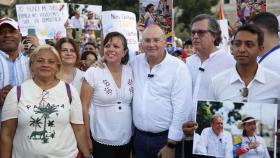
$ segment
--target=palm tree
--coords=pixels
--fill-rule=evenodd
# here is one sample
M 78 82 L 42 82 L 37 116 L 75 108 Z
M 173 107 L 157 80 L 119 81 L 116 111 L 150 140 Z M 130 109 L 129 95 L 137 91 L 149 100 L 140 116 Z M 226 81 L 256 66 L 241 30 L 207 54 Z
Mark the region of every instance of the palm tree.
M 31 121 L 28 122 L 30 122 L 30 126 L 31 126 L 35 127 L 35 131 L 37 131 L 37 127 L 41 128 L 41 125 L 42 123 L 40 118 L 38 118 L 34 119 L 31 115 Z
M 44 107 L 40 107 L 40 105 L 37 109 L 39 110 L 35 110 L 35 114 L 42 114 L 42 116 L 44 119 L 44 127 L 43 131 L 46 131 L 46 123 L 47 120 L 52 113 L 58 112 L 57 108 L 58 107 L 54 105 L 50 105 L 48 102 L 47 106 Z M 46 132 L 45 132 L 43 136 L 43 139 L 46 139 Z

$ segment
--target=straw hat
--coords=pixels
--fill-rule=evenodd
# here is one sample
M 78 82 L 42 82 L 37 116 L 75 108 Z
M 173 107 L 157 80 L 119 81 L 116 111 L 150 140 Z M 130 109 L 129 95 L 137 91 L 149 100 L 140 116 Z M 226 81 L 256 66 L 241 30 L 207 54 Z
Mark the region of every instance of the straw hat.
M 258 122 L 256 121 L 259 121 L 255 118 L 251 116 L 244 114 L 246 115 L 242 115 L 241 117 L 241 121 L 238 122 L 237 126 L 239 129 L 243 129 L 243 125 L 246 123 L 254 121 Z

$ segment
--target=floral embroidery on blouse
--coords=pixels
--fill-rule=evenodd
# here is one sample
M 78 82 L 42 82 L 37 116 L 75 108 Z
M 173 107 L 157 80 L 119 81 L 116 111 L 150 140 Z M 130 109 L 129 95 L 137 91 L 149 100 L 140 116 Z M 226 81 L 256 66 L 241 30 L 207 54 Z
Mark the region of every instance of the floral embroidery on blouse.
M 107 95 L 112 95 L 112 90 L 110 86 L 110 84 L 107 80 L 103 80 L 103 84 L 105 85 L 104 91 L 105 91 Z

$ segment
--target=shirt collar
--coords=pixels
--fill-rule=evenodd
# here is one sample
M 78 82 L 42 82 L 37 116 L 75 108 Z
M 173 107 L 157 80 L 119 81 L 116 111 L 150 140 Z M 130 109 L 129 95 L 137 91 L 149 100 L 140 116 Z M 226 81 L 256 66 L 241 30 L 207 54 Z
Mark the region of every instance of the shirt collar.
M 7 59 L 9 59 L 9 55 L 4 52 L 1 50 L 0 51 L 0 55 L 6 58 Z
M 168 53 L 167 52 L 166 50 L 165 52 L 165 56 L 163 60 L 158 64 L 156 65 L 161 65 L 168 61 L 168 57 L 169 58 L 172 56 Z M 146 53 L 144 56 L 144 59 L 145 57 L 144 63 L 149 65 Z
M 224 52 L 223 48 L 221 48 L 219 49 L 214 52 L 209 54 L 209 58 L 205 60 L 208 60 L 215 57 L 216 56 Z M 200 58 L 197 52 L 196 54 L 194 54 L 196 58 L 198 58 L 200 61 Z
M 0 55 L 1 55 L 7 59 L 10 59 L 8 54 L 4 52 L 1 50 L 0 51 Z M 23 51 L 19 51 L 18 55 L 16 59 L 16 60 L 20 58 L 24 55 L 24 52 Z
M 264 71 L 262 66 L 258 64 L 258 66 L 256 74 L 252 81 L 255 80 L 261 83 L 265 84 L 265 78 Z M 239 80 L 239 81 L 243 82 L 240 77 L 236 69 L 236 67 L 235 65 L 232 69 L 230 76 L 230 82 L 231 84 Z

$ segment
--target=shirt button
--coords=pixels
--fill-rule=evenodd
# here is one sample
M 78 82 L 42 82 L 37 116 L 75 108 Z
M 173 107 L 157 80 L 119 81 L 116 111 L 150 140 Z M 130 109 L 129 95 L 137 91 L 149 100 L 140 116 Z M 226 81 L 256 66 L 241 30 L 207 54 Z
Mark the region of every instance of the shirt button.
M 123 109 L 121 108 L 123 107 L 119 106 L 119 110 Z
M 121 104 L 121 102 L 117 102 L 117 104 Z

